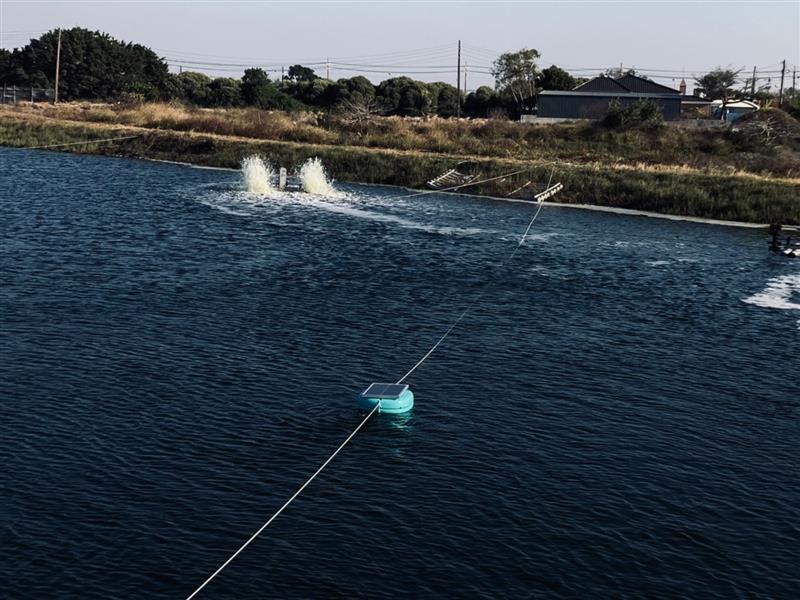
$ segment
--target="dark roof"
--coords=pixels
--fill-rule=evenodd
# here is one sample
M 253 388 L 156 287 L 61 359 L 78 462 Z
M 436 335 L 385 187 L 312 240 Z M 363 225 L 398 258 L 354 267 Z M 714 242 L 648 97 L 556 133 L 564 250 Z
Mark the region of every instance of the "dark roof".
M 616 79 L 617 82 L 632 92 L 649 93 L 656 93 L 660 94 L 667 93 L 679 94 L 679 91 L 654 82 L 654 81 L 630 74 L 627 74 Z
M 644 94 L 674 95 L 676 96 L 681 95 L 679 91 L 643 78 L 635 75 L 628 74 L 617 78 L 614 78 L 602 75 L 586 82 L 571 91 L 576 92 L 607 93 L 630 93 L 639 95 Z
M 672 99 L 677 100 L 680 98 L 678 95 L 669 93 L 634 93 L 626 90 L 607 92 L 585 92 L 581 89 L 576 89 L 571 91 L 549 90 L 543 91 L 538 95 L 557 96 L 592 97 L 623 98 L 627 97 L 632 98 L 657 99 Z
M 685 103 L 711 104 L 711 100 L 697 96 L 693 95 L 681 95 L 681 103 Z
M 583 83 L 572 90 L 572 91 L 591 92 L 608 92 L 625 93 L 631 91 L 612 77 L 600 76 Z

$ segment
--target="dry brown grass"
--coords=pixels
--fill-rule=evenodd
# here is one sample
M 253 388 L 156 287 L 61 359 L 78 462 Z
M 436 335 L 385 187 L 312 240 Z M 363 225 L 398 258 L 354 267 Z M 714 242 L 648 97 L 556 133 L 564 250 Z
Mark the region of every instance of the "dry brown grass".
M 374 149 L 336 144 L 320 145 L 183 131 L 172 131 L 112 123 L 47 118 L 43 110 L 21 111 L 0 107 L 0 144 L 17 147 L 69 144 L 64 150 L 186 162 L 211 166 L 236 167 L 244 156 L 260 152 L 280 165 L 297 165 L 315 155 L 341 180 L 417 186 L 462 158 L 473 159 L 484 173 L 506 172 L 516 168 L 527 169 L 537 177 L 547 177 L 553 159 L 523 160 L 471 157 L 429 152 Z M 560 161 L 557 168 L 558 178 L 566 188 L 557 200 L 564 202 L 581 202 L 675 214 L 763 223 L 780 221 L 789 224 L 800 224 L 800 204 L 797 200 L 800 181 L 762 176 L 737 171 L 731 166 L 700 171 L 690 163 L 670 165 L 634 161 Z M 519 184 L 509 179 L 480 186 L 479 193 L 503 196 Z M 409 127 L 419 136 L 430 124 L 401 123 L 389 126 L 397 133 Z M 94 139 L 100 140 L 119 136 L 129 136 L 114 143 L 70 145 Z M 447 131 L 456 136 L 458 129 Z
M 50 118 L 89 122 L 110 123 L 156 129 L 197 132 L 234 136 L 316 143 L 335 143 L 338 136 L 314 124 L 315 117 L 306 113 L 290 114 L 251 108 L 210 109 L 191 107 L 176 103 L 117 104 L 68 103 L 55 106 L 48 105 L 18 106 L 17 111 L 38 114 Z
M 579 164 L 634 165 L 638 168 L 669 168 L 676 172 L 686 169 L 711 173 L 748 173 L 760 176 L 793 179 L 800 173 L 800 153 L 793 146 L 767 152 L 742 152 L 725 132 L 665 128 L 655 131 L 614 131 L 586 124 L 536 125 L 515 123 L 498 119 L 466 120 L 427 118 L 378 117 L 367 123 L 346 123 L 332 117 L 322 121 L 314 112 L 287 113 L 250 108 L 206 109 L 171 103 L 115 104 L 69 103 L 57 105 L 17 106 L 14 111 L 73 121 L 127 125 L 147 128 L 325 145 L 337 145 L 449 154 L 467 157 L 490 157 L 516 160 L 539 161 L 560 160 Z

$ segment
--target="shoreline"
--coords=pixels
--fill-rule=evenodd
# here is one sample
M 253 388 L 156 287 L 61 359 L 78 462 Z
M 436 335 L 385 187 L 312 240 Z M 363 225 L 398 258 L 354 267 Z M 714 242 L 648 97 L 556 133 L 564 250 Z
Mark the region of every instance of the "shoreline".
M 699 217 L 676 215 L 633 209 L 606 206 L 588 203 L 565 203 L 544 201 L 543 205 L 547 207 L 575 209 L 616 214 L 627 216 L 637 216 L 700 224 L 751 229 L 767 229 L 769 224 L 738 221 L 714 219 Z M 497 196 L 441 191 L 436 191 L 439 194 L 522 204 L 534 205 L 537 203 L 531 201 Z M 399 186 L 388 184 L 378 184 L 350 181 L 342 181 L 342 183 L 357 185 L 366 185 L 406 190 L 411 193 L 425 191 L 405 186 Z M 793 231 L 800 229 L 794 226 L 784 226 L 784 230 Z M 237 169 L 219 169 L 237 172 Z
M 682 222 L 719 226 L 744 228 L 749 229 L 766 229 L 770 225 L 763 223 L 754 223 L 742 221 L 725 220 L 683 215 L 676 215 L 636 209 L 632 209 L 587 203 L 565 203 L 544 201 L 542 205 L 553 208 L 566 208 L 616 214 L 626 216 L 636 216 Z M 407 186 L 347 180 L 332 180 L 332 184 L 340 183 L 355 185 L 382 187 L 407 191 L 411 193 L 426 191 L 433 193 L 471 198 L 533 205 L 537 203 L 531 201 L 497 196 L 444 191 L 422 190 Z M 174 165 L 193 169 L 219 171 L 238 173 L 241 169 L 226 167 L 210 166 L 175 160 L 107 154 L 102 154 L 106 156 Z M 787 226 L 783 229 L 791 231 L 798 230 L 792 226 Z M 8 146 L 2 148 L 25 150 Z
M 42 150 L 133 158 L 210 170 L 236 171 L 243 157 L 258 154 L 275 165 L 298 166 L 310 158 L 318 157 L 338 181 L 374 185 L 389 185 L 417 193 L 431 176 L 445 171 L 463 157 L 441 153 L 393 150 L 384 148 L 312 144 L 110 124 L 84 123 L 43 118 L 22 118 L 10 115 L 0 121 L 0 145 L 10 148 L 28 148 L 52 141 L 55 147 Z M 758 229 L 776 221 L 789 226 L 800 226 L 800 181 L 656 168 L 639 169 L 560 162 L 557 177 L 564 185 L 564 190 L 552 206 L 690 222 Z M 474 157 L 476 170 L 489 174 L 524 170 L 527 174 L 519 180 L 501 178 L 475 187 L 474 192 L 460 195 L 506 201 L 516 201 L 506 196 L 526 179 L 534 181 L 544 180 L 549 176 L 551 161 L 546 163 L 496 157 Z M 126 136 L 111 144 L 99 138 Z
M 766 229 L 770 225 L 763 223 L 756 223 L 667 214 L 641 210 L 606 206 L 588 203 L 565 203 L 544 201 L 543 206 L 558 208 L 568 208 L 623 215 L 628 216 L 637 216 L 660 219 L 701 224 L 752 229 Z M 536 204 L 530 201 L 497 196 L 430 190 L 431 193 L 482 199 L 523 204 Z M 194 169 L 223 171 L 237 173 L 239 169 L 223 167 L 211 167 L 184 162 L 144 158 L 144 160 L 189 167 Z M 352 185 L 358 185 L 382 187 L 404 190 L 410 193 L 428 191 L 410 187 L 387 184 L 378 184 L 355 181 L 345 181 L 331 180 L 334 186 L 337 182 Z M 788 230 L 795 230 L 790 225 Z

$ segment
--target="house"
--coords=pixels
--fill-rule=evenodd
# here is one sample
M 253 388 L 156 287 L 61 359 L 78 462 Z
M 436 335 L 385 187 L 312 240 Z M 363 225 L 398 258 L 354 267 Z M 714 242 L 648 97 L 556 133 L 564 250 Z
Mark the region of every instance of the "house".
M 635 75 L 627 74 L 620 77 L 599 76 L 569 91 L 543 91 L 538 96 L 538 117 L 558 119 L 600 119 L 606 114 L 609 104 L 615 100 L 627 107 L 640 100 L 652 100 L 660 106 L 665 120 L 678 120 L 681 114 L 681 95 L 679 91 Z

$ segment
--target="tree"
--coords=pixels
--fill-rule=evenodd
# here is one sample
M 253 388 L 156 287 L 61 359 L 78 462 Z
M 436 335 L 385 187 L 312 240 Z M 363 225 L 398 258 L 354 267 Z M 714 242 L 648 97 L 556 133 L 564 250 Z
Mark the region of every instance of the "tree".
M 250 68 L 245 70 L 241 82 L 241 98 L 245 104 L 258 106 L 262 108 L 266 108 L 265 104 L 269 103 L 269 99 L 277 90 L 270 89 L 273 87 L 267 73 L 262 68 Z
M 574 77 L 575 85 L 576 88 L 588 82 L 591 79 L 580 77 Z
M 210 82 L 207 103 L 208 106 L 217 107 L 228 107 L 241 106 L 242 102 L 241 91 L 241 81 L 233 78 L 216 78 Z
M 150 100 L 161 99 L 166 93 L 170 79 L 167 64 L 151 50 L 138 44 L 121 42 L 104 33 L 76 27 L 61 31 L 61 55 L 59 97 L 65 100 L 90 98 L 111 99 L 131 94 Z M 58 31 L 49 31 L 22 48 L 15 50 L 0 63 L 5 62 L 3 77 L 7 83 L 22 85 L 53 85 L 58 39 Z
M 619 78 L 628 75 L 639 77 L 643 79 L 650 79 L 643 74 L 637 73 L 636 69 L 630 68 L 626 70 L 619 67 L 613 67 L 608 69 L 607 69 L 599 75 L 604 77 Z
M 427 83 L 427 87 L 430 99 L 430 104 L 429 111 L 443 117 L 448 117 L 455 116 L 458 108 L 459 92 L 456 87 L 444 82 Z
M 297 82 L 312 82 L 318 78 L 313 69 L 298 64 L 289 67 L 286 79 Z
M 735 86 L 740 70 L 723 69 L 719 67 L 699 78 L 695 78 L 695 90 L 710 100 L 715 100 L 722 99 L 722 104 L 721 109 L 724 109 L 729 100 L 736 95 Z
M 279 86 L 280 91 L 289 96 L 306 105 L 327 108 L 331 106 L 331 92 L 327 89 L 335 84 L 332 81 L 321 78 L 317 78 L 307 81 L 296 81 L 287 79 L 281 82 Z
M 494 76 L 497 90 L 511 95 L 521 112 L 532 109 L 536 91 L 537 65 L 536 61 L 540 56 L 539 52 L 534 49 L 524 48 L 517 52 L 503 54 L 494 61 L 492 72 Z
M 368 104 L 374 101 L 376 97 L 376 88 L 365 76 L 357 76 L 350 78 L 342 78 L 337 81 L 326 89 L 327 100 L 329 106 L 336 106 L 345 103 Z
M 443 117 L 452 117 L 456 115 L 458 111 L 458 105 L 461 95 L 460 91 L 451 85 L 444 83 L 438 90 L 436 98 L 436 115 Z
M 10 73 L 12 69 L 11 64 L 11 59 L 12 55 L 10 51 L 0 48 L 0 81 L 7 81 L 10 77 Z
M 270 80 L 266 72 L 259 68 L 246 69 L 241 81 L 241 99 L 245 104 L 268 110 L 280 110 L 293 111 L 305 108 L 302 102 L 287 94 Z
M 493 89 L 488 86 L 482 86 L 467 95 L 464 105 L 464 115 L 471 117 L 486 118 L 489 114 L 490 109 L 498 108 L 501 104 L 501 100 Z
M 211 80 L 207 75 L 197 72 L 186 71 L 175 76 L 175 80 L 178 90 L 178 97 L 194 104 L 200 105 L 204 105 L 208 104 L 210 92 L 209 87 Z
M 574 89 L 577 84 L 576 80 L 566 71 L 555 65 L 550 66 L 542 71 L 537 81 L 538 87 L 543 90 L 561 90 L 565 91 Z
M 431 105 L 430 91 L 424 83 L 403 76 L 388 79 L 380 83 L 375 93 L 383 105 L 387 113 L 403 116 L 420 116 L 428 113 Z

